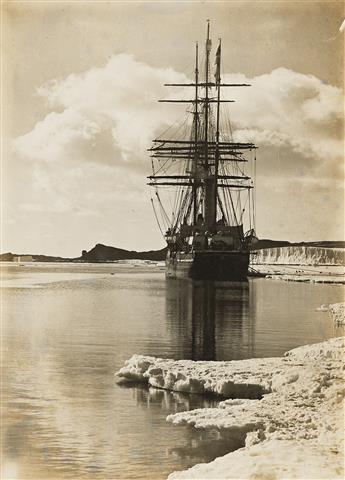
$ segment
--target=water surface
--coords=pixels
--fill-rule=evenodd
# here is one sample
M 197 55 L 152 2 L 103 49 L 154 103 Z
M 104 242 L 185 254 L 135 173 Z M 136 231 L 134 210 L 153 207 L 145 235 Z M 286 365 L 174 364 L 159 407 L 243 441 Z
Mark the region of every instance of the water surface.
M 215 360 L 225 360 L 278 355 L 293 347 L 344 334 L 344 329 L 335 327 L 327 313 L 315 310 L 323 303 L 334 303 L 343 299 L 343 287 L 335 285 L 296 284 L 258 278 L 245 283 L 197 282 L 165 279 L 163 270 L 155 266 L 47 264 L 8 265 L 3 274 L 3 394 L 6 413 L 3 424 L 5 471 L 3 478 L 38 479 L 163 479 L 172 471 L 187 468 L 195 463 L 207 461 L 240 446 L 214 432 L 200 432 L 188 427 L 175 427 L 165 422 L 166 415 L 176 411 L 214 405 L 216 400 L 190 395 L 180 395 L 141 386 L 128 388 L 117 385 L 114 374 L 132 354 L 139 353 L 164 357 Z

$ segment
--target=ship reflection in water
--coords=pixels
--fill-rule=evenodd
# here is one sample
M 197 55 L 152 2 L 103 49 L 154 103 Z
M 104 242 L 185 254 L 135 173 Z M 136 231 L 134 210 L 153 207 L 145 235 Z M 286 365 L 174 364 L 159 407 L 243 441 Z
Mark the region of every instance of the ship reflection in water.
M 166 315 L 171 333 L 174 337 L 178 338 L 182 349 L 181 357 L 196 360 L 227 360 L 253 357 L 254 344 L 255 302 L 255 289 L 251 289 L 248 282 L 195 281 L 184 279 L 167 279 Z

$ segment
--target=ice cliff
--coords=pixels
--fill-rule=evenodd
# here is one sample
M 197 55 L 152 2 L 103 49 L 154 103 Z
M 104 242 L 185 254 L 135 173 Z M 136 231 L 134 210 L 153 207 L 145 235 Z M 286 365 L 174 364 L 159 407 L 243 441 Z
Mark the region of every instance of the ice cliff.
M 341 248 L 326 248 L 307 246 L 285 246 L 287 247 L 270 248 L 254 251 L 251 255 L 251 262 L 253 265 L 258 264 L 273 264 L 306 265 L 345 265 L 345 249 Z

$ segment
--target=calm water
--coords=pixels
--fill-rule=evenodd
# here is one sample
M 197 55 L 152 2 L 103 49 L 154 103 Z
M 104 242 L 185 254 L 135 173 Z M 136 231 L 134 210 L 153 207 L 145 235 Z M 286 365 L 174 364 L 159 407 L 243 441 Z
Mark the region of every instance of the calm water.
M 3 433 L 5 479 L 163 479 L 170 473 L 214 458 L 240 446 L 212 432 L 199 432 L 189 427 L 174 427 L 164 421 L 170 412 L 215 405 L 215 400 L 191 395 L 181 395 L 143 387 L 120 387 L 113 375 L 133 353 L 177 358 L 225 360 L 278 355 L 295 346 L 345 334 L 343 329 L 334 327 L 327 314 L 315 310 L 323 303 L 343 301 L 343 287 L 334 285 L 314 285 L 261 279 L 235 284 L 165 280 L 163 271 L 157 267 L 139 267 L 118 265 L 28 265 L 10 265 L 3 273 L 3 391 L 5 414 Z

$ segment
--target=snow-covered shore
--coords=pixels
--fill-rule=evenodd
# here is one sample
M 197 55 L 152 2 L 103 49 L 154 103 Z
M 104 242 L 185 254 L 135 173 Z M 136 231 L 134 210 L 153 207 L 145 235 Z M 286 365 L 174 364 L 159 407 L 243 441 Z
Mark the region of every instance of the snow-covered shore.
M 177 413 L 168 416 L 167 420 L 174 424 L 188 424 L 200 429 L 215 429 L 233 437 L 243 439 L 243 448 L 227 454 L 207 464 L 199 464 L 186 471 L 172 473 L 168 480 L 193 479 L 268 479 L 341 479 L 344 474 L 344 352 L 345 337 L 331 339 L 319 344 L 303 346 L 287 352 L 284 357 L 253 359 L 225 362 L 197 362 L 186 360 L 177 361 L 137 355 L 133 356 L 117 374 L 121 381 L 143 381 L 152 386 L 181 392 L 218 394 L 227 399 L 218 404 L 218 408 L 207 408 Z
M 258 263 L 251 263 L 251 268 L 255 271 L 259 272 L 269 278 L 276 280 L 316 283 L 333 284 L 345 284 L 345 267 L 342 265 L 321 265 L 323 264 L 315 265 L 292 265 L 271 263 L 273 264 L 265 263 L 260 264 Z
M 336 284 L 345 284 L 345 278 L 344 274 L 340 274 L 322 273 L 317 274 L 313 273 L 307 273 L 297 269 L 296 273 L 288 273 L 270 274 L 266 274 L 266 278 L 277 280 L 298 282 L 309 283 Z M 259 272 L 263 273 L 262 268 Z

